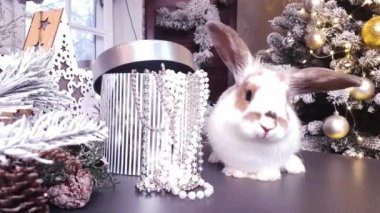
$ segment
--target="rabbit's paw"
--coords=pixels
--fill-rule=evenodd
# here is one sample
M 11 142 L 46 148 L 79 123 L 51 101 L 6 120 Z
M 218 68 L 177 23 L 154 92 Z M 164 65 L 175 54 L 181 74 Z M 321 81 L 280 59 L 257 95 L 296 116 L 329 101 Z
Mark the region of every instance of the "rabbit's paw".
M 261 181 L 273 181 L 280 180 L 281 178 L 281 173 L 279 169 L 262 169 L 255 174 L 250 175 L 250 178 L 255 179 Z
M 240 170 L 234 169 L 229 167 L 225 167 L 222 172 L 227 176 L 229 176 L 237 178 L 247 178 L 249 175 L 247 173 Z
M 305 167 L 300 158 L 295 155 L 292 155 L 289 159 L 285 165 L 285 169 L 288 173 L 297 174 L 304 173 L 305 171 Z

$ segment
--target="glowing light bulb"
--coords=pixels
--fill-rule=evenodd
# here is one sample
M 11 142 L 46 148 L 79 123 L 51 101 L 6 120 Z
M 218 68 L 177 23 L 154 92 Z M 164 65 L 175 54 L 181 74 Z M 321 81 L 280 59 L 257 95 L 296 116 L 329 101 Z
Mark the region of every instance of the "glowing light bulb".
M 344 47 L 348 49 L 350 49 L 352 47 L 351 43 L 348 42 L 344 44 Z
M 335 24 L 338 24 L 339 22 L 339 18 L 338 17 L 334 17 L 332 21 L 334 25 Z

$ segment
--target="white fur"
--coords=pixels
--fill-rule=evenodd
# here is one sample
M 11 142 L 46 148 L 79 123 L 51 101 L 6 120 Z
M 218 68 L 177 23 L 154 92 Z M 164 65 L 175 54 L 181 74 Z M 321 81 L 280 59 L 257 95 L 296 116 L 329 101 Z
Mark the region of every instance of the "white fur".
M 305 167 L 302 162 L 300 158 L 295 155 L 292 155 L 288 161 L 285 165 L 285 170 L 289 173 L 295 174 L 304 173 L 305 171 Z
M 260 88 L 246 110 L 242 112 L 236 108 L 236 103 L 238 84 L 225 91 L 215 106 L 213 111 L 210 115 L 207 128 L 209 141 L 213 150 L 213 160 L 220 159 L 225 165 L 230 176 L 248 177 L 259 180 L 266 181 L 278 180 L 281 176 L 280 169 L 285 167 L 290 172 L 295 173 L 305 171 L 301 160 L 294 160 L 294 154 L 300 149 L 300 126 L 299 121 L 295 113 L 287 103 L 285 93 L 287 89 L 287 85 L 279 80 L 272 72 L 268 71 L 256 79 L 260 84 Z M 271 125 L 264 115 L 259 122 L 252 122 L 242 117 L 251 111 L 259 112 L 263 114 L 268 111 L 272 111 L 276 112 L 278 116 L 287 117 L 286 112 L 288 113 L 289 120 L 288 128 L 283 128 L 278 125 L 263 138 L 264 132 L 260 125 Z M 288 163 L 289 159 L 293 162 Z
M 251 178 L 262 181 L 273 181 L 281 179 L 281 173 L 279 169 L 273 168 L 266 168 L 262 169 L 251 177 Z
M 230 176 L 238 178 L 245 178 L 249 177 L 249 173 L 234 169 L 233 168 L 225 167 L 222 171 L 226 176 Z

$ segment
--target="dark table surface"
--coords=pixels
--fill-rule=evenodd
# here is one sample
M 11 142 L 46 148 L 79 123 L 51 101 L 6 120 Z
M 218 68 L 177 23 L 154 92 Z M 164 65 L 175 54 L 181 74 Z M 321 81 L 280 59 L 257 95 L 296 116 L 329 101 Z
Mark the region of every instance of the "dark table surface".
M 303 158 L 307 170 L 305 174 L 298 175 L 284 174 L 281 181 L 266 183 L 248 179 L 237 179 L 225 176 L 220 172 L 222 165 L 206 164 L 203 177 L 214 185 L 215 193 L 212 197 L 193 201 L 188 199 L 184 200 L 167 194 L 145 197 L 135 191 L 135 184 L 138 179 L 137 177 L 118 176 L 120 182 L 112 192 L 112 190 L 94 194 L 89 204 L 84 209 L 69 211 L 52 209 L 51 213 L 62 213 L 66 212 L 77 213 L 212 213 L 225 213 L 278 212 L 301 213 L 320 212 L 349 213 L 353 212 L 364 213 L 380 212 L 380 160 L 358 159 L 336 155 L 305 152 L 299 154 Z

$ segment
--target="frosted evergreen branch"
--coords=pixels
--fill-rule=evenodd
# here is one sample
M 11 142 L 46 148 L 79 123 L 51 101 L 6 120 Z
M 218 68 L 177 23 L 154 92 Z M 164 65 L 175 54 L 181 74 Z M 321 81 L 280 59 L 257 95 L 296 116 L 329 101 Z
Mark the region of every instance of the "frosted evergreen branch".
M 350 44 L 351 46 L 351 50 L 360 50 L 361 46 L 361 38 L 352 31 L 342 31 L 344 32 L 335 35 L 331 40 L 333 46 L 338 47 L 344 48 L 346 46 L 344 45 Z
M 341 90 L 336 90 L 327 92 L 327 100 L 331 102 L 336 105 L 342 105 L 346 104 L 349 99 L 350 96 L 349 89 L 343 89 Z
M 215 5 L 211 4 L 208 0 L 191 0 L 188 2 L 177 5 L 178 9 L 170 12 L 168 8 L 160 8 L 157 12 L 156 25 L 167 28 L 184 31 L 195 29 L 194 36 L 194 40 L 195 44 L 199 45 L 199 51 L 193 54 L 194 56 L 194 60 L 197 66 L 201 65 L 214 55 L 210 51 L 212 44 L 206 32 L 205 28 L 205 24 L 210 20 L 215 20 L 219 21 L 220 19 L 218 10 Z
M 108 134 L 108 131 L 104 123 L 100 121 L 93 120 L 84 115 L 74 116 L 70 111 L 58 111 L 54 112 L 49 112 L 38 117 L 33 121 L 24 117 L 8 125 L 0 124 L 1 133 L 0 134 L 0 155 L 8 155 L 23 158 L 32 158 L 44 162 L 44 160 L 39 157 L 38 152 L 53 149 L 62 146 L 84 144 L 91 142 L 104 141 Z
M 378 50 L 370 49 L 366 51 L 365 51 L 362 57 L 359 58 L 359 64 L 362 66 L 367 68 L 371 70 L 375 68 L 376 67 L 380 66 L 380 54 Z
M 26 51 L 18 53 L 12 57 L 14 61 L 7 66 L 0 74 L 0 112 L 2 108 L 16 108 L 25 105 L 32 105 L 39 108 L 43 106 L 56 107 L 66 107 L 69 103 L 69 98 L 59 92 L 54 83 L 49 77 L 48 72 L 51 68 L 50 63 L 53 55 L 52 51 L 30 49 Z

